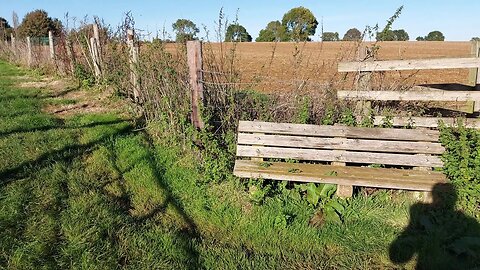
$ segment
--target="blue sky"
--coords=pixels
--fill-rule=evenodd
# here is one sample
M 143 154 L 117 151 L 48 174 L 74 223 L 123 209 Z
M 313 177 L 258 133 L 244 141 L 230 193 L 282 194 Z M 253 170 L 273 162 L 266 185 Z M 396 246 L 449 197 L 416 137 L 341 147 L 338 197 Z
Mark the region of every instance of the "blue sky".
M 66 12 L 72 17 L 82 18 L 86 15 L 92 16 L 96 15 L 104 19 L 106 23 L 116 26 L 120 23 L 125 12 L 131 11 L 135 17 L 136 27 L 154 35 L 164 28 L 171 33 L 171 25 L 177 18 L 186 18 L 195 22 L 202 30 L 199 36 L 204 36 L 203 25 L 210 31 L 210 37 L 214 37 L 215 22 L 218 18 L 219 11 L 223 6 L 226 17 L 232 22 L 235 18 L 238 10 L 239 23 L 245 26 L 248 32 L 255 38 L 260 30 L 265 27 L 268 22 L 274 20 L 280 20 L 285 12 L 294 7 L 301 6 L 309 8 L 320 22 L 323 16 L 324 31 L 339 32 L 341 38 L 349 28 L 356 27 L 362 31 L 367 24 L 372 26 L 378 23 L 383 26 L 385 22 L 395 11 L 399 6 L 404 5 L 403 13 L 393 26 L 394 29 L 404 28 L 409 34 L 412 41 L 418 36 L 424 36 L 432 30 L 441 30 L 449 41 L 469 40 L 474 36 L 480 36 L 480 21 L 477 16 L 480 5 L 480 1 L 474 0 L 401 0 L 336 0 L 332 1 L 320 0 L 301 1 L 289 0 L 253 0 L 233 1 L 207 0 L 202 1 L 186 0 L 165 1 L 157 0 L 134 1 L 118 0 L 79 0 L 75 1 L 63 0 L 0 0 L 0 17 L 5 17 L 10 23 L 12 11 L 16 12 L 21 20 L 26 13 L 35 9 L 45 9 L 51 17 L 63 19 Z M 318 40 L 319 26 L 314 40 Z

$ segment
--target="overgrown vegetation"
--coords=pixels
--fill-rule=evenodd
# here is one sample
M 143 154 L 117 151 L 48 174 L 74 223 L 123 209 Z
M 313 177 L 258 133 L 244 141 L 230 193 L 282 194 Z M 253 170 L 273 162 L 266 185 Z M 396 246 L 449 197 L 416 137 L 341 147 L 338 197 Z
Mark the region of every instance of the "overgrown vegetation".
M 267 94 L 239 86 L 241 74 L 236 70 L 236 43 L 220 44 L 219 51 L 205 43 L 203 75 L 205 97 L 202 112 L 207 128 L 197 131 L 190 123 L 190 102 L 185 45 L 180 44 L 170 51 L 161 40 L 142 44 L 139 63 L 130 66 L 125 29 L 135 29 L 134 19 L 128 14 L 116 33 L 97 20 L 100 30 L 102 74 L 96 77 L 88 51 L 93 29 L 85 20 L 80 28 L 65 35 L 66 40 L 73 40 L 77 47 L 73 74 L 84 88 L 113 86 L 117 95 L 127 99 L 132 98 L 131 70 L 136 70 L 141 78 L 141 91 L 138 103 L 131 105 L 132 116 L 127 120 L 115 114 L 102 115 L 88 114 L 74 115 L 62 120 L 41 111 L 45 105 L 61 103 L 43 90 L 18 88 L 16 77 L 26 73 L 2 62 L 0 66 L 0 160 L 4 161 L 0 167 L 0 227 L 5 228 L 0 234 L 0 266 L 10 268 L 88 268 L 233 269 L 394 268 L 387 250 L 409 221 L 409 210 L 416 202 L 405 192 L 357 188 L 355 197 L 345 200 L 335 197 L 335 185 L 295 183 L 257 179 L 239 180 L 231 174 L 235 155 L 236 126 L 239 120 L 254 120 L 372 127 L 375 110 L 366 111 L 358 122 L 352 105 L 338 103 L 331 88 L 313 95 L 299 86 L 297 91 L 283 95 Z M 478 131 L 443 128 L 442 141 L 447 147 L 445 173 L 458 189 L 458 209 L 479 220 L 478 184 Z M 455 247 L 468 266 L 475 265 L 476 249 L 471 238 Z M 311 21 L 307 30 L 292 17 L 288 32 L 303 41 L 318 22 Z M 294 69 L 305 58 L 301 49 L 302 43 L 296 42 L 293 54 Z M 434 247 L 428 243 L 417 248 L 429 249 L 438 257 L 449 249 L 442 243 Z M 229 31 L 220 13 L 218 36 Z M 281 34 L 273 23 L 269 34 L 277 39 Z M 392 127 L 391 118 L 387 117 L 383 127 Z M 414 268 L 415 259 L 404 267 Z M 194 39 L 195 29 L 186 33 Z M 459 261 L 451 260 L 452 267 Z

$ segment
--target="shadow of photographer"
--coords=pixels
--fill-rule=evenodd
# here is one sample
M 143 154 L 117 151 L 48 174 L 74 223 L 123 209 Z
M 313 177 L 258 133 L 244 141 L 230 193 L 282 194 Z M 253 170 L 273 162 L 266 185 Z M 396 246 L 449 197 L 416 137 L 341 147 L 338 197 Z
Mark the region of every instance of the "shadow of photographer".
M 390 246 L 389 252 L 390 260 L 396 264 L 401 264 L 406 263 L 413 259 L 416 253 L 416 269 L 469 269 L 480 267 L 480 225 L 477 220 L 464 214 L 463 212 L 455 210 L 455 206 L 457 199 L 457 194 L 453 184 L 436 184 L 432 191 L 433 201 L 431 204 L 423 203 L 417 203 L 410 207 L 410 221 L 408 225 L 405 229 Z

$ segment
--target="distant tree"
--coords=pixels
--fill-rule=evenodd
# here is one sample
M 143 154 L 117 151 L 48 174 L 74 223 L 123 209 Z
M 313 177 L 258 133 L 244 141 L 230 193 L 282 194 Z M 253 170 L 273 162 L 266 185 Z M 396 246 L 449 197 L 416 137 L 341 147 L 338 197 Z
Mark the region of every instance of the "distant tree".
M 442 32 L 438 31 L 433 31 L 429 33 L 425 38 L 426 41 L 444 41 L 445 39 L 445 38 Z
M 259 35 L 256 39 L 257 42 L 272 42 L 287 41 L 288 39 L 285 28 L 281 23 L 280 21 L 272 21 L 270 22 L 269 22 L 265 29 L 260 30 Z
M 193 40 L 197 39 L 195 35 L 199 33 L 199 30 L 195 24 L 191 21 L 187 19 L 178 19 L 174 24 L 173 22 L 172 27 L 176 34 L 176 41 L 179 42 L 184 42 L 189 40 Z
M 251 42 L 252 38 L 250 34 L 249 34 L 244 26 L 237 24 L 232 24 L 227 27 L 227 28 L 225 36 L 225 41 L 228 42 Z
M 337 41 L 341 40 L 339 38 L 339 33 L 337 32 L 324 32 L 322 35 L 322 41 Z
M 0 17 L 0 28 L 3 29 L 11 29 L 11 27 L 6 19 L 2 17 Z
M 390 30 L 385 30 L 381 32 L 378 32 L 376 38 L 377 41 L 394 41 L 394 37 L 395 38 L 393 30 L 388 29 Z
M 362 33 L 356 28 L 351 28 L 344 34 L 343 39 L 345 41 L 357 41 L 362 39 Z
M 393 31 L 392 30 L 392 26 L 394 22 L 400 15 L 403 9 L 403 5 L 396 10 L 396 11 L 387 21 L 387 23 L 382 31 L 377 33 L 376 40 L 379 41 L 391 41 L 395 40 L 395 35 Z
M 408 33 L 403 29 L 399 29 L 397 30 L 393 30 L 394 38 L 395 41 L 408 41 L 410 39 Z
M 480 41 L 480 37 L 472 37 L 471 41 Z
M 10 35 L 13 31 L 12 27 L 9 25 L 8 21 L 4 18 L 0 17 L 0 40 L 8 40 L 10 39 Z
M 309 9 L 302 7 L 296 7 L 285 13 L 282 19 L 282 24 L 285 28 L 290 41 L 310 41 L 309 36 L 314 35 L 318 24 L 318 22 L 313 14 Z
M 416 41 L 425 41 L 425 37 L 419 36 L 416 38 Z
M 407 32 L 403 29 L 400 29 L 396 30 L 390 30 L 384 31 L 377 33 L 377 41 L 407 41 L 409 40 L 409 36 Z
M 21 23 L 19 27 L 19 35 L 23 37 L 29 36 L 34 37 L 43 37 L 48 36 L 48 33 L 50 30 L 54 32 L 55 35 L 57 35 L 61 32 L 62 28 L 61 22 L 57 19 L 53 19 L 49 17 L 47 12 L 43 10 L 35 10 L 35 11 L 27 13 Z

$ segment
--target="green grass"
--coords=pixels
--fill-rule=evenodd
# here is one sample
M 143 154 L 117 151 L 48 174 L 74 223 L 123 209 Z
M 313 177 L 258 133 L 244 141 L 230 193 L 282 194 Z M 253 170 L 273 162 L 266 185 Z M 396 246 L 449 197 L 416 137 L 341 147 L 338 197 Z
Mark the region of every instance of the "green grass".
M 369 197 L 359 196 L 349 200 L 343 223 L 328 222 L 319 228 L 309 226 L 308 222 L 316 210 L 298 194 L 288 189 L 279 189 L 265 198 L 259 203 L 253 200 L 243 181 L 230 176 L 221 181 L 206 181 L 209 165 L 204 163 L 194 147 L 185 147 L 156 135 L 160 130 L 154 125 L 147 132 L 133 131 L 131 122 L 113 114 L 101 115 L 88 114 L 59 119 L 40 111 L 47 104 L 63 104 L 59 101 L 41 98 L 46 94 L 39 90 L 16 88 L 16 77 L 26 72 L 0 61 L 0 268 L 19 269 L 43 268 L 48 269 L 80 268 L 85 269 L 358 269 L 396 268 L 389 258 L 389 246 L 409 222 L 409 208 L 413 202 L 406 193 L 381 191 Z M 407 269 L 416 266 L 414 261 L 407 264 Z M 215 159 L 204 159 L 211 163 Z

